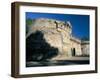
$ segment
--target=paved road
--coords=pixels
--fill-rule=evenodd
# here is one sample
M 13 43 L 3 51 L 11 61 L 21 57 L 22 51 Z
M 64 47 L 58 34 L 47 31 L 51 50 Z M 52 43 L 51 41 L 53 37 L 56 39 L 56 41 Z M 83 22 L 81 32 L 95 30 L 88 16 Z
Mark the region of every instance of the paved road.
M 65 59 L 67 60 L 89 60 L 89 57 L 69 57 L 67 58 Z
M 43 66 L 51 66 L 64 65 L 72 65 L 85 64 L 89 64 L 89 57 L 69 57 L 71 58 L 67 58 L 66 60 L 58 60 L 54 61 L 56 60 L 48 61 L 31 61 L 26 63 L 27 68 L 28 67 L 32 67 Z

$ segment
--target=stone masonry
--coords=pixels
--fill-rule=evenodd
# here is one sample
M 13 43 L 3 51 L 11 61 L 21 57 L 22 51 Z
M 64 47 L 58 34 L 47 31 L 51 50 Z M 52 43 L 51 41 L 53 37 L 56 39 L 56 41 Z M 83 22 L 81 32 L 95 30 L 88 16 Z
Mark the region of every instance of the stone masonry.
M 65 22 L 57 20 L 44 18 L 38 18 L 40 19 L 36 19 L 34 20 L 32 25 L 31 26 L 27 26 L 28 30 L 28 34 L 27 32 L 26 39 L 31 34 L 37 31 L 41 31 L 44 35 L 44 37 L 46 41 L 47 42 L 52 46 L 56 48 L 58 48 L 59 52 L 59 55 L 53 58 L 55 60 L 64 60 L 68 57 L 75 56 L 85 55 L 89 55 L 89 41 L 81 41 L 81 40 L 76 38 L 73 36 L 72 35 L 72 26 L 70 22 L 69 21 Z

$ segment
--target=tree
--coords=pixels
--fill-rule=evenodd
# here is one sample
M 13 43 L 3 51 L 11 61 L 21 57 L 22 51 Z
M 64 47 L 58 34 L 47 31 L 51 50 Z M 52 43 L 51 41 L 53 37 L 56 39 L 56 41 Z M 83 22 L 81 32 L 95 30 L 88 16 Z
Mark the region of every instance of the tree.
M 26 19 L 26 25 L 29 26 L 31 25 L 33 21 L 31 20 L 33 19 Z

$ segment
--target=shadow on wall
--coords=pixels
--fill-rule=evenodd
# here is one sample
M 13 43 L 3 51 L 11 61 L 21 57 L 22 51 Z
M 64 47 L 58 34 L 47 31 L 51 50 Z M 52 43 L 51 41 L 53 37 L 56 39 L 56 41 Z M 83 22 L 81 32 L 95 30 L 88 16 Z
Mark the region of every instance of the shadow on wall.
M 26 43 L 26 61 L 38 61 L 47 60 L 52 58 L 58 55 L 58 48 L 57 48 L 50 46 L 50 44 L 46 42 L 46 40 L 44 38 L 44 34 L 40 31 L 35 31 L 37 32 L 33 33 L 28 37 L 27 36 Z

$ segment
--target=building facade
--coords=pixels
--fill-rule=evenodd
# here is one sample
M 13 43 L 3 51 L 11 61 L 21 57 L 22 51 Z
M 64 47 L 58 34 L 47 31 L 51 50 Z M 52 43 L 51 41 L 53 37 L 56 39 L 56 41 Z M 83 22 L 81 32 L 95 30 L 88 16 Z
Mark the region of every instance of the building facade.
M 89 55 L 89 41 L 83 41 L 77 38 L 72 35 L 72 31 L 74 26 L 73 27 L 69 21 L 65 22 L 57 20 L 44 18 L 40 18 L 38 19 L 33 20 L 32 24 L 29 26 L 27 26 L 27 31 L 26 38 L 31 35 L 31 34 L 36 32 L 37 31 L 41 31 L 43 33 L 43 37 L 46 41 L 48 43 L 53 47 L 58 48 L 59 52 L 58 53 L 60 54 L 53 58 L 54 59 L 62 59 L 60 60 L 65 59 L 68 57 L 76 56 Z

